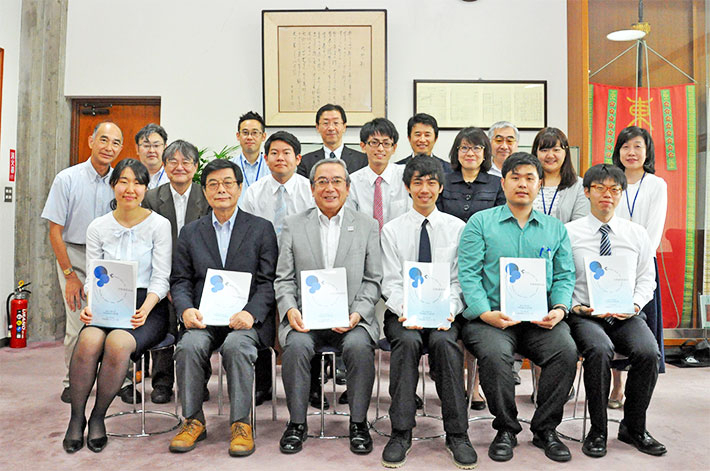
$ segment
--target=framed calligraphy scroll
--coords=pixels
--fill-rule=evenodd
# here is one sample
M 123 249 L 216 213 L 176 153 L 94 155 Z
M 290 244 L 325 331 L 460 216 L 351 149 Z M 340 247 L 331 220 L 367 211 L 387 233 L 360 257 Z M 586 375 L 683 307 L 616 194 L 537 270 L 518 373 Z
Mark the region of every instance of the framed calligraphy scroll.
M 340 104 L 346 110 L 349 125 L 359 126 L 376 117 L 386 116 L 386 10 L 317 10 L 271 11 L 265 9 L 262 14 L 263 101 L 266 126 L 314 126 L 316 111 L 326 103 Z
M 486 129 L 496 122 L 505 120 L 513 123 L 521 130 L 539 130 L 547 125 L 546 81 L 494 81 L 472 80 L 414 80 L 414 113 L 428 113 L 436 118 L 440 129 L 455 130 L 470 126 Z

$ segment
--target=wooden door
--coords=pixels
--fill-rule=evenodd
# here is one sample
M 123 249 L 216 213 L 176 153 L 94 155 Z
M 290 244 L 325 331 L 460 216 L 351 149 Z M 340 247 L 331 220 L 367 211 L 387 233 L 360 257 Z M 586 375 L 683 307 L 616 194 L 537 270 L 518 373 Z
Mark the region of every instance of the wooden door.
M 136 133 L 147 124 L 151 123 L 160 124 L 160 98 L 124 98 L 99 97 L 95 98 L 72 98 L 71 156 L 71 165 L 86 161 L 90 156 L 91 151 L 88 145 L 88 139 L 97 124 L 104 121 L 111 121 L 117 124 L 123 132 L 124 142 L 122 151 L 112 164 L 113 167 L 120 159 L 137 157 L 134 138 Z

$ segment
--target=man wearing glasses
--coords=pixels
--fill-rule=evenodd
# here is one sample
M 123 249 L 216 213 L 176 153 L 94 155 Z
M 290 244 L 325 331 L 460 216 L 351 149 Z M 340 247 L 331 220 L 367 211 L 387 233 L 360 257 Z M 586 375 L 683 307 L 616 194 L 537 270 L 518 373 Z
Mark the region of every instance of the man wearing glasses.
M 163 127 L 154 123 L 150 123 L 144 127 L 135 135 L 136 149 L 139 160 L 145 165 L 149 172 L 150 178 L 148 186 L 149 190 L 157 187 L 169 181 L 163 166 L 163 155 L 167 140 L 167 133 Z
M 376 118 L 362 126 L 360 133 L 361 147 L 367 154 L 368 166 L 363 168 L 352 174 L 352 184 L 348 204 L 351 208 L 369 215 L 378 221 L 380 231 L 384 224 L 406 212 L 412 204 L 403 182 L 403 176 L 404 166 L 389 162 L 396 149 L 399 135 L 392 122 L 384 118 Z
M 505 160 L 512 154 L 517 152 L 520 135 L 518 130 L 512 123 L 505 121 L 500 121 L 493 124 L 488 131 L 488 137 L 491 143 L 492 151 L 492 163 L 491 168 L 488 173 L 498 177 L 502 177 L 501 169 Z
M 240 144 L 241 152 L 239 156 L 232 159 L 239 166 L 242 171 L 244 179 L 244 190 L 261 178 L 269 174 L 270 171 L 265 161 L 264 155 L 260 152 L 262 143 L 265 141 L 266 137 L 264 120 L 257 112 L 250 111 L 240 116 L 238 121 L 237 138 Z
M 248 419 L 251 407 L 251 394 L 254 377 L 253 368 L 259 349 L 274 344 L 274 291 L 273 286 L 278 249 L 276 237 L 272 225 L 264 219 L 237 209 L 243 181 L 241 170 L 234 162 L 224 159 L 216 159 L 205 165 L 200 181 L 206 199 L 212 209 L 211 213 L 185 226 L 179 236 L 173 262 L 171 278 L 171 291 L 175 308 L 185 328 L 176 349 L 175 356 L 183 415 L 186 419 L 177 435 L 172 440 L 168 449 L 172 452 L 186 452 L 195 448 L 197 442 L 206 438 L 205 416 L 202 409 L 205 375 L 213 351 L 221 347 L 222 361 L 227 377 L 230 405 L 231 439 L 229 449 L 230 456 L 247 456 L 254 452 L 253 434 Z M 199 308 L 208 268 L 251 273 L 248 300 L 243 309 L 231 315 L 228 326 L 206 325 Z
M 183 226 L 209 213 L 209 206 L 198 184 L 192 182 L 199 160 L 199 152 L 193 144 L 182 140 L 177 140 L 170 144 L 163 153 L 163 159 L 164 167 L 169 183 L 150 190 L 146 194 L 142 204 L 143 207 L 154 211 L 170 221 L 172 231 L 173 251 L 177 248 L 177 238 Z M 151 400 L 155 403 L 166 403 L 171 400 L 173 393 L 172 388 L 174 380 L 172 355 L 173 348 L 159 350 L 152 353 L 153 366 L 152 375 L 152 387 Z M 169 332 L 177 337 L 177 321 L 174 307 L 171 301 L 169 305 Z
M 586 171 L 583 182 L 585 196 L 590 200 L 591 214 L 566 224 L 571 243 L 576 272 L 576 283 L 572 299 L 571 315 L 567 321 L 570 326 L 572 335 L 584 359 L 584 379 L 591 420 L 591 430 L 583 442 L 582 451 L 589 457 L 603 457 L 607 451 L 607 407 L 611 376 L 610 369 L 615 350 L 626 356 L 631 361 L 626 390 L 627 401 L 624 405 L 624 417 L 619 427 L 618 440 L 634 446 L 643 453 L 658 456 L 666 453 L 666 447 L 654 439 L 646 429 L 646 413 L 657 379 L 660 354 L 655 338 L 642 316 L 640 309 L 652 299 L 655 287 L 654 250 L 645 228 L 635 223 L 613 215 L 628 184 L 623 171 L 613 165 L 599 164 Z M 585 256 L 626 256 L 632 260 L 634 313 L 615 313 L 595 312 L 590 306 L 589 289 L 585 274 Z

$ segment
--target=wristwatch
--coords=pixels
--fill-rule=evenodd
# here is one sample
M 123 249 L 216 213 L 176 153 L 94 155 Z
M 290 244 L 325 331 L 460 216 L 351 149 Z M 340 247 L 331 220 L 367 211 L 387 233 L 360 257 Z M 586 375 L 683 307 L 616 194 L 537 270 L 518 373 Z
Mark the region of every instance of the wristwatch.
M 562 304 L 559 304 L 555 306 L 554 305 L 553 309 L 557 309 L 562 310 L 564 314 L 564 318 L 567 319 L 569 315 L 569 310 L 566 306 Z
M 71 266 L 68 268 L 63 270 L 63 272 L 65 276 L 66 277 L 73 273 L 74 271 L 73 267 Z

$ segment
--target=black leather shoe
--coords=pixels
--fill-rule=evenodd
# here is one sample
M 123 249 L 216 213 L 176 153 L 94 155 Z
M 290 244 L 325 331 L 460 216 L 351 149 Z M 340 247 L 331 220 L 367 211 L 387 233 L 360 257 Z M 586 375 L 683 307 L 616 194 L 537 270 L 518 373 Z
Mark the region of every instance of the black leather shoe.
M 86 421 L 84 421 L 80 437 L 78 439 L 74 439 L 68 438 L 66 433 L 62 443 L 63 449 L 68 453 L 74 453 L 82 448 L 84 444 L 84 429 L 86 426 Z
M 98 453 L 102 451 L 106 447 L 107 443 L 107 435 L 102 436 L 97 438 L 91 439 L 87 439 L 87 448 L 93 452 Z
M 151 395 L 151 401 L 156 404 L 164 404 L 169 402 L 172 398 L 173 392 L 171 388 L 163 387 L 158 386 L 152 390 Z
M 338 404 L 339 404 L 343 405 L 348 404 L 348 394 L 346 389 L 339 397 L 338 400 Z
M 445 443 L 447 449 L 451 455 L 455 465 L 461 469 L 472 469 L 476 467 L 477 459 L 477 455 L 466 433 L 459 434 L 447 434 Z
M 133 385 L 129 385 L 120 389 L 117 396 L 119 396 L 124 403 L 129 404 L 133 404 Z M 140 392 L 136 390 L 136 404 L 141 403 L 141 399 L 142 397 Z
M 592 429 L 584 440 L 582 447 L 583 453 L 588 456 L 598 458 L 605 456 L 607 452 L 607 438 L 606 434 L 595 431 L 597 430 Z
M 367 421 L 357 423 L 355 422 L 350 422 L 349 430 L 350 448 L 351 451 L 356 454 L 369 454 L 373 448 L 373 443 L 369 431 L 369 427 Z
M 336 384 L 341 385 L 345 385 L 347 381 L 346 377 L 347 371 L 347 370 L 339 368 L 336 367 Z
M 411 449 L 412 435 L 411 430 L 398 430 L 394 429 L 388 442 L 383 450 L 381 463 L 384 467 L 391 468 L 400 468 L 406 461 L 406 457 Z
M 311 391 L 309 395 L 309 402 L 312 407 L 319 409 L 321 408 L 321 399 L 320 388 L 316 391 Z M 323 398 L 324 403 L 323 408 L 328 411 L 329 408 L 329 403 L 327 397 Z
M 640 433 L 630 431 L 623 421 L 622 421 L 619 427 L 618 438 L 622 442 L 630 444 L 636 447 L 641 452 L 654 456 L 660 456 L 666 453 L 667 451 L 666 447 L 655 439 L 645 430 Z
M 571 460 L 571 454 L 567 446 L 562 443 L 554 429 L 550 429 L 542 432 L 533 434 L 533 445 L 544 450 L 546 456 L 553 461 L 564 462 Z
M 70 388 L 69 387 L 65 387 L 62 392 L 60 398 L 63 403 L 65 403 L 70 404 L 71 402 Z
M 415 399 L 416 409 L 418 410 L 422 410 L 423 408 L 423 402 L 422 398 L 418 395 L 415 395 Z
M 488 451 L 488 455 L 492 460 L 500 462 L 509 461 L 513 456 L 513 449 L 517 444 L 517 439 L 514 433 L 507 431 L 500 430 L 490 445 Z
M 303 444 L 307 438 L 307 424 L 297 424 L 289 422 L 279 442 L 279 448 L 282 453 L 289 454 L 299 453 L 302 449 Z
M 255 405 L 258 406 L 262 404 L 267 401 L 270 401 L 272 398 L 272 389 L 270 388 L 266 390 L 257 390 L 255 393 Z
M 484 410 L 486 407 L 486 402 L 485 400 L 477 401 L 473 401 L 472 399 L 471 403 L 471 407 L 469 407 L 473 410 Z

